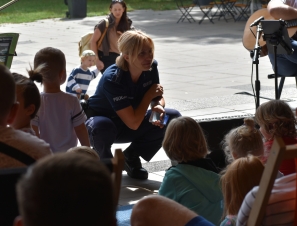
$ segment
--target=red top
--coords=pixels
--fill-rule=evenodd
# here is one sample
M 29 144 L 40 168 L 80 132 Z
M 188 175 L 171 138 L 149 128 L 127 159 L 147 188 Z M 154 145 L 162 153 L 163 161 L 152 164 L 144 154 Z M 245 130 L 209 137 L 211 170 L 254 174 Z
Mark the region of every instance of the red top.
M 280 167 L 279 166 L 279 171 L 285 175 L 291 174 L 296 172 L 295 168 L 295 164 L 294 159 L 288 159 L 282 161 Z M 268 158 L 273 142 L 273 140 L 271 140 L 264 143 L 265 153 L 267 157 L 265 158 Z M 282 137 L 282 140 L 283 138 L 285 144 L 288 145 L 297 144 L 297 138 L 286 137 Z

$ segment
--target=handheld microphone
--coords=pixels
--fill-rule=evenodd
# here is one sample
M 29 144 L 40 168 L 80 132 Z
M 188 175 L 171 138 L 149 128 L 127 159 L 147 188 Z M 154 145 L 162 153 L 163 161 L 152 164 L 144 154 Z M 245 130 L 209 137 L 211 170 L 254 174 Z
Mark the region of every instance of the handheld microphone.
M 263 19 L 264 21 L 264 16 L 261 16 L 261 17 L 255 20 L 250 26 L 250 27 L 257 26 Z

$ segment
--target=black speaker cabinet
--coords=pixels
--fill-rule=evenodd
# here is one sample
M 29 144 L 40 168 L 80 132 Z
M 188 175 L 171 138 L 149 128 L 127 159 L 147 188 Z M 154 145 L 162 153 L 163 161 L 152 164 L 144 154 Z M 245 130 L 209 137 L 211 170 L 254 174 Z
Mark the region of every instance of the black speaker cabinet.
M 222 145 L 222 140 L 223 142 L 224 137 L 230 130 L 239 126 L 243 125 L 244 121 L 243 120 L 248 117 L 253 117 L 253 115 L 241 115 L 239 116 L 220 117 L 212 118 L 208 118 L 200 120 L 196 120 L 202 128 L 207 141 L 210 152 L 211 153 L 207 156 L 212 159 L 215 164 L 220 168 L 224 168 L 226 165 L 225 156 Z

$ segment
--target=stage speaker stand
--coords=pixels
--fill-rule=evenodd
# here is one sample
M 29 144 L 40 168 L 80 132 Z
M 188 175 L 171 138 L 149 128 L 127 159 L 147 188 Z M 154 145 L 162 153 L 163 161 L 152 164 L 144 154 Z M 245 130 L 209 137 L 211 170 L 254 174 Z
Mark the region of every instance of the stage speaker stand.
M 225 135 L 232 129 L 241 126 L 244 122 L 244 118 L 253 117 L 255 116 L 251 114 L 247 114 L 245 115 L 232 116 L 220 117 L 200 119 L 196 119 L 196 120 L 199 124 L 203 130 L 204 134 L 206 138 L 210 153 L 206 156 L 210 158 L 211 158 L 218 168 L 223 169 L 225 168 L 227 164 L 225 155 L 223 150 L 222 143 L 223 140 Z

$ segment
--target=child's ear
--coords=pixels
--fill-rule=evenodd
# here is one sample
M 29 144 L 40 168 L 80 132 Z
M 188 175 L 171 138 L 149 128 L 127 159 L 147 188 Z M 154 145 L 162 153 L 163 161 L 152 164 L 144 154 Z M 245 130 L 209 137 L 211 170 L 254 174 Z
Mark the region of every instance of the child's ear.
M 231 154 L 234 160 L 235 160 L 239 157 L 238 156 L 235 152 L 231 152 Z
M 30 104 L 27 108 L 26 106 L 26 112 L 27 116 L 29 116 L 33 114 L 36 108 L 34 104 Z
M 6 124 L 12 124 L 14 120 L 17 113 L 19 107 L 19 103 L 17 102 L 12 105 L 14 106 L 12 106 L 8 117 L 7 120 Z
M 125 54 L 123 56 L 126 61 L 129 61 L 129 55 Z
M 274 128 L 273 124 L 269 124 L 268 127 L 268 132 L 271 133 L 271 132 Z
M 60 71 L 59 76 L 60 81 L 64 83 L 66 78 L 66 69 L 64 69 Z

